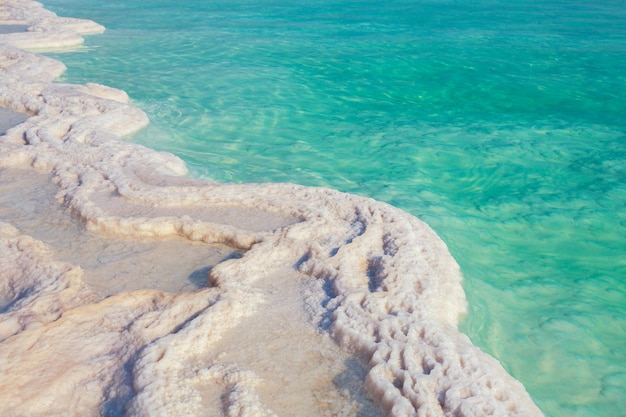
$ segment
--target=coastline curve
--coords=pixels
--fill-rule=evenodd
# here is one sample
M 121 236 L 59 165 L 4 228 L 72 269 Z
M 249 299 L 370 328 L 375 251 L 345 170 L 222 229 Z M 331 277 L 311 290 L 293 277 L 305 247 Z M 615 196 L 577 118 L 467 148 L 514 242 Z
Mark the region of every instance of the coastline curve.
M 235 336 L 241 340 L 249 330 L 239 330 L 266 309 L 271 315 L 277 303 L 265 289 L 293 279 L 302 283 L 294 292 L 314 331 L 331 338 L 364 364 L 364 389 L 386 416 L 542 416 L 522 386 L 494 359 L 480 350 L 456 327 L 466 308 L 461 271 L 442 240 L 424 223 L 404 211 L 381 202 L 328 189 L 286 184 L 221 184 L 187 178 L 185 164 L 174 155 L 159 152 L 122 140 L 150 123 L 145 113 L 129 104 L 127 93 L 98 84 L 74 85 L 53 82 L 64 72 L 64 64 L 31 51 L 80 45 L 83 35 L 105 30 L 94 22 L 59 17 L 30 0 L 9 0 L 0 5 L 0 23 L 28 26 L 28 32 L 0 34 L 0 105 L 30 117 L 0 137 L 0 186 L 7 172 L 42 178 L 54 187 L 54 205 L 78 223 L 85 233 L 108 239 L 184 242 L 208 246 L 224 246 L 242 253 L 207 268 L 205 287 L 173 294 L 153 287 L 105 295 L 88 286 L 83 264 L 58 261 L 54 249 L 5 217 L 0 225 L 0 301 L 0 370 L 7 377 L 0 380 L 0 403 L 8 415 L 192 415 L 202 415 L 209 398 L 222 398 L 219 408 L 225 415 L 266 416 L 283 414 L 265 398 L 259 383 L 277 384 L 223 350 L 223 342 Z M 178 254 L 159 262 L 177 262 Z M 217 386 L 215 395 L 205 386 Z

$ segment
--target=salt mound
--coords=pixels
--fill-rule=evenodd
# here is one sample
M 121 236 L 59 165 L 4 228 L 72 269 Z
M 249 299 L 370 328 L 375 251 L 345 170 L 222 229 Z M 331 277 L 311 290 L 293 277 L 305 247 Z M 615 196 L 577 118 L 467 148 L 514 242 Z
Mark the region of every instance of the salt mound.
M 0 34 L 0 105 L 30 117 L 0 138 L 0 186 L 9 187 L 16 175 L 24 178 L 25 189 L 46 189 L 29 208 L 18 192 L 3 203 L 6 208 L 0 230 L 0 407 L 3 415 L 264 416 L 282 415 L 495 416 L 542 416 L 520 383 L 509 376 L 498 362 L 475 347 L 456 327 L 466 307 L 459 268 L 444 244 L 427 225 L 403 211 L 380 202 L 331 190 L 287 184 L 217 184 L 185 178 L 186 168 L 181 159 L 121 140 L 147 125 L 147 115 L 128 104 L 126 93 L 93 83 L 82 86 L 52 83 L 65 70 L 61 63 L 24 50 L 66 47 L 81 43 L 80 34 L 102 31 L 94 22 L 58 17 L 30 0 L 8 0 L 0 5 L 0 23 L 29 26 L 28 32 Z M 118 268 L 128 269 L 124 279 L 131 282 L 149 267 L 166 278 L 179 266 L 189 265 L 190 244 L 207 263 L 205 284 L 173 292 L 148 283 L 107 292 L 81 252 L 64 262 L 68 240 L 92 239 L 135 241 L 123 249 L 131 251 L 149 242 L 159 255 L 124 264 L 109 259 L 110 275 Z M 61 217 L 59 233 L 46 233 L 48 213 Z M 220 260 L 209 254 L 216 246 L 226 251 Z M 159 245 L 174 245 L 161 251 Z

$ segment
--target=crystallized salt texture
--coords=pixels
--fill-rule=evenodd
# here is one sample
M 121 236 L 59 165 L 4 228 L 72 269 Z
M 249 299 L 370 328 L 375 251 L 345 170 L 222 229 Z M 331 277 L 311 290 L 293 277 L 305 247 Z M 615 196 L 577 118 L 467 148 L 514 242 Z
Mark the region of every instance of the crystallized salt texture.
M 0 407 L 3 415 L 262 416 L 286 415 L 361 416 L 542 416 L 520 383 L 507 374 L 499 363 L 478 349 L 456 327 L 466 307 L 459 268 L 438 236 L 425 223 L 387 204 L 323 188 L 311 188 L 290 184 L 218 184 L 186 178 L 186 167 L 179 158 L 121 140 L 149 123 L 145 113 L 129 105 L 126 93 L 94 83 L 81 86 L 53 83 L 65 68 L 58 62 L 24 50 L 74 46 L 82 41 L 80 35 L 104 30 L 93 22 L 61 18 L 28 0 L 9 0 L 0 4 L 0 23 L 27 26 L 28 32 L 0 34 L 0 106 L 30 116 L 0 138 L 0 186 L 3 190 L 0 229 Z M 170 285 L 175 279 L 190 280 L 194 285 Z
M 83 40 L 81 34 L 92 34 L 104 32 L 104 27 L 94 22 L 88 20 L 60 17 L 44 8 L 40 3 L 33 1 L 10 0 L 0 3 L 0 24 L 18 26 L 24 28 L 19 31 L 11 31 L 0 35 L 0 44 L 9 44 L 21 48 L 45 50 L 72 47 L 82 44 Z

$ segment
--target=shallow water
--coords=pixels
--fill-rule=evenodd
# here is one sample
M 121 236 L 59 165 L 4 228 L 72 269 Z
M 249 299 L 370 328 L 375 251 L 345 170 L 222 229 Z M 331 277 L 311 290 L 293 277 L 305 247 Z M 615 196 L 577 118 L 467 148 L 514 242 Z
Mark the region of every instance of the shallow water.
M 0 34 L 14 33 L 19 32 L 24 32 L 29 28 L 25 25 L 0 24 Z
M 241 257 L 241 252 L 223 245 L 205 245 L 176 239 L 146 240 L 105 238 L 86 233 L 82 224 L 65 210 L 59 208 L 55 196 L 59 189 L 50 182 L 49 176 L 16 169 L 0 169 L 0 219 L 10 219 L 13 225 L 21 232 L 45 243 L 55 255 L 57 260 L 80 266 L 85 273 L 83 279 L 89 288 L 103 297 L 125 292 L 144 289 L 155 289 L 172 293 L 191 291 L 208 286 L 208 273 L 213 266 L 225 260 Z M 7 303 L 0 298 L 0 312 Z
M 154 148 L 171 151 L 186 160 L 194 176 L 237 182 L 284 181 L 328 186 L 390 202 L 427 221 L 444 239 L 463 270 L 471 310 L 463 326 L 474 342 L 499 359 L 510 372 L 523 383 L 544 412 L 551 416 L 621 416 L 626 405 L 625 331 L 626 295 L 626 105 L 626 14 L 619 2 L 603 1 L 591 5 L 578 1 L 522 2 L 513 5 L 495 1 L 469 2 L 395 1 L 384 5 L 368 1 L 316 2 L 258 2 L 236 1 L 174 3 L 169 0 L 116 3 L 97 1 L 50 0 L 43 4 L 63 15 L 89 18 L 107 26 L 107 33 L 89 38 L 79 53 L 55 55 L 69 67 L 64 79 L 73 82 L 97 82 L 123 89 L 152 119 L 152 125 L 132 139 Z
M 6 131 L 18 124 L 26 120 L 27 116 L 23 114 L 12 111 L 3 107 L 0 107 L 0 135 L 6 134 Z

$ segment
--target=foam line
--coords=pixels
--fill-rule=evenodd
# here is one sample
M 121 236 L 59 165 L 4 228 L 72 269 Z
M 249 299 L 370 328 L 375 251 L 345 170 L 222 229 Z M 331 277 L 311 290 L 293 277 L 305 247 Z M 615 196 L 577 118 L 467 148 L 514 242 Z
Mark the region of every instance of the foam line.
M 229 416 L 296 415 L 297 398 L 320 390 L 314 415 L 356 415 L 355 407 L 390 416 L 542 416 L 520 383 L 507 374 L 498 362 L 473 345 L 456 327 L 467 308 L 459 268 L 444 244 L 427 225 L 405 212 L 377 201 L 324 188 L 312 188 L 291 184 L 218 184 L 186 178 L 186 165 L 174 155 L 157 152 L 122 139 L 148 125 L 146 114 L 130 105 L 124 92 L 97 84 L 71 85 L 52 82 L 64 71 L 63 64 L 27 50 L 71 47 L 81 43 L 81 34 L 102 32 L 103 28 L 93 22 L 59 17 L 29 0 L 8 0 L 0 5 L 0 24 L 28 25 L 28 32 L 0 34 L 0 106 L 29 115 L 26 121 L 8 130 L 0 142 L 0 185 L 7 173 L 43 178 L 57 188 L 52 204 L 70 214 L 90 234 L 109 239 L 130 239 L 159 242 L 165 239 L 202 245 L 224 245 L 243 254 L 211 266 L 205 288 L 173 294 L 149 287 L 105 296 L 87 284 L 80 260 L 73 264 L 57 260 L 54 246 L 32 236 L 46 221 L 32 222 L 32 231 L 21 230 L 10 217 L 0 224 L 0 293 L 4 299 L 0 317 L 0 402 L 3 415 L 70 415 L 197 416 L 211 407 Z M 356 387 L 347 398 L 329 388 L 319 388 L 313 374 L 287 367 L 260 367 L 236 354 L 238 344 L 259 344 L 263 337 L 252 337 L 253 330 L 276 337 L 284 347 L 274 361 L 292 353 L 309 358 L 335 351 L 319 340 L 330 337 L 341 346 L 341 355 L 363 365 L 363 396 Z M 282 402 L 262 386 L 281 387 L 284 380 L 292 381 L 293 402 Z M 321 406 L 326 395 L 353 404 L 346 412 Z M 175 253 L 153 262 L 181 262 Z M 267 363 L 267 348 L 260 344 L 257 354 Z M 332 380 L 336 359 L 325 374 Z M 282 311 L 283 302 L 296 307 Z M 142 274 L 142 265 L 137 265 L 133 273 Z M 300 319 L 292 311 L 306 312 Z

